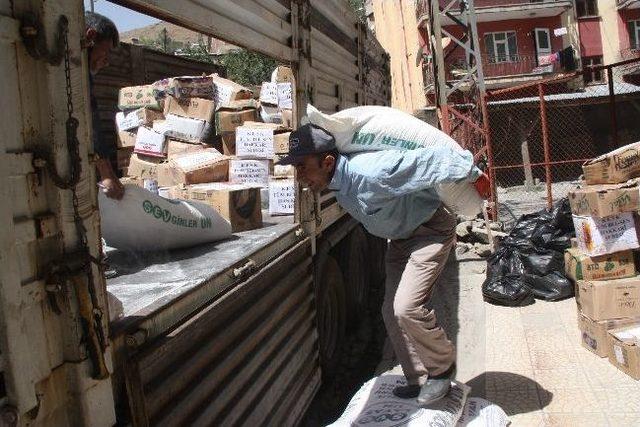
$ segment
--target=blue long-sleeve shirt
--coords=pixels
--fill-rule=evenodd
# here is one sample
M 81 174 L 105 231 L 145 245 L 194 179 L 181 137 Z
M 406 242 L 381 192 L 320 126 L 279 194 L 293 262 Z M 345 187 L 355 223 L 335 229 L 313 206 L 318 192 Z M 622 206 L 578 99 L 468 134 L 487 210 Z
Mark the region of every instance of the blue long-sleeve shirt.
M 350 215 L 360 222 L 371 234 L 388 239 L 401 239 L 409 237 L 416 228 L 430 219 L 442 203 L 434 188 L 438 184 L 455 182 L 463 180 L 475 181 L 482 172 L 473 165 L 473 156 L 469 151 L 455 150 L 448 148 L 426 148 L 409 151 L 391 150 L 359 153 L 348 157 L 339 154 L 333 178 L 328 187 L 336 192 L 336 200 Z

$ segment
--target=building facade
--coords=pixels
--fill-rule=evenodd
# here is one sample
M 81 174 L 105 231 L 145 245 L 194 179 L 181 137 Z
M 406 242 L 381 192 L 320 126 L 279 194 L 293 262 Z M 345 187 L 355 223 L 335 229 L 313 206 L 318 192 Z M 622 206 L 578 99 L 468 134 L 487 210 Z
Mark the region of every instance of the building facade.
M 610 64 L 625 59 L 638 57 L 640 45 L 640 0 L 474 0 L 486 88 L 491 89 L 508 87 L 584 68 L 591 65 Z M 429 21 L 428 5 L 426 0 L 417 0 L 417 17 L 424 64 L 427 98 L 429 98 L 429 68 L 430 53 L 427 46 Z M 464 51 L 450 40 L 444 40 L 446 77 L 448 81 L 455 81 L 465 66 Z M 462 27 L 454 22 L 461 12 L 451 9 L 448 17 L 441 21 L 442 28 L 456 38 L 463 37 Z M 585 74 L 584 85 L 606 83 L 606 73 L 600 72 Z M 441 9 L 448 6 L 450 0 L 440 0 Z

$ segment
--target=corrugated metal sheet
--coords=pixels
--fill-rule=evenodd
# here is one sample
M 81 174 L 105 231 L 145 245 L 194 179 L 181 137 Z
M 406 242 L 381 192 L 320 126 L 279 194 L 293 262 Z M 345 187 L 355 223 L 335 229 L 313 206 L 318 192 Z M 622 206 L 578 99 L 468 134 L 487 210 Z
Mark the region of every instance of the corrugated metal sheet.
M 178 2 L 174 0 L 115 0 L 114 2 L 160 18 L 205 34 L 209 34 L 233 44 L 256 51 L 286 62 L 295 61 L 297 54 L 293 52 L 291 41 L 292 30 L 290 20 L 290 1 L 264 0 L 244 1 L 240 2 L 228 0 L 182 0 Z
M 291 425 L 295 424 L 319 385 L 319 368 L 310 246 L 310 242 L 307 238 L 279 257 L 258 273 L 219 298 L 163 336 L 141 349 L 131 357 L 128 381 L 131 396 L 138 396 L 140 401 L 134 403 L 137 415 L 136 424 L 164 425 Z M 293 399 L 291 393 L 297 390 L 298 394 Z

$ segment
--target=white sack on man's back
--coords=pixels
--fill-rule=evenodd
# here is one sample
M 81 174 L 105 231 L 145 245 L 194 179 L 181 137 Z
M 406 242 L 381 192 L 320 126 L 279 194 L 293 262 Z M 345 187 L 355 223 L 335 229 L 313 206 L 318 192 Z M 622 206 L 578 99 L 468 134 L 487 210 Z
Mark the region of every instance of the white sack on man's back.
M 115 248 L 145 251 L 165 250 L 188 247 L 224 239 L 231 236 L 231 224 L 212 207 L 200 202 L 166 199 L 135 185 L 126 185 L 124 196 L 120 201 L 107 198 L 101 191 L 99 195 L 102 235 L 108 245 Z
M 367 151 L 374 151 L 391 149 L 404 150 L 412 150 L 420 148 L 439 147 L 446 146 L 453 150 L 463 151 L 459 144 L 445 133 L 415 117 L 401 111 L 392 108 L 380 106 L 364 106 L 347 109 L 331 115 L 324 114 L 308 103 L 307 110 L 307 116 L 303 119 L 303 123 L 311 123 L 322 127 L 334 135 L 338 151 L 345 154 Z M 475 216 L 481 212 L 482 201 L 473 184 L 465 181 L 439 184 L 435 189 L 443 202 L 455 211 L 466 216 Z

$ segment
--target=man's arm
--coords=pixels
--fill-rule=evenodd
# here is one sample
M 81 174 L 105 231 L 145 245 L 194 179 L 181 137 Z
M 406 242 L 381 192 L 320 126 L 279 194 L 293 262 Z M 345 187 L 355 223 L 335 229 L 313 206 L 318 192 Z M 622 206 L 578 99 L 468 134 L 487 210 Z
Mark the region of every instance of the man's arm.
M 109 159 L 113 148 L 108 145 L 100 138 L 99 129 L 99 117 L 96 103 L 92 98 L 92 117 L 93 145 L 94 153 L 98 158 L 95 164 L 97 172 L 99 176 L 99 181 L 103 191 L 107 197 L 119 200 L 124 196 L 124 187 L 114 171 Z
M 107 197 L 119 200 L 124 196 L 124 187 L 115 173 L 109 160 L 100 158 L 96 162 L 96 168 L 99 176 L 101 189 Z

